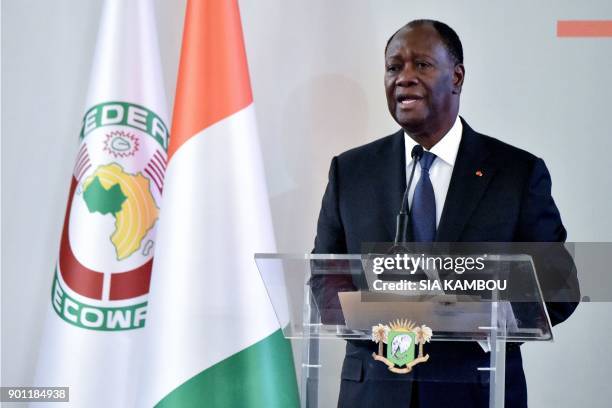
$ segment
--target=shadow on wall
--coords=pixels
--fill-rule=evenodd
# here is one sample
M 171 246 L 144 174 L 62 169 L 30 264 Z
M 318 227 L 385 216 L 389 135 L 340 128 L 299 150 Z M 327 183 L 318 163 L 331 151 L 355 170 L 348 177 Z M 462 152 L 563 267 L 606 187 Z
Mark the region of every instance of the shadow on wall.
M 368 141 L 367 130 L 368 105 L 365 94 L 360 85 L 346 76 L 332 74 L 313 77 L 291 91 L 283 105 L 278 143 L 284 166 L 286 185 L 271 198 L 271 203 L 279 252 L 309 252 L 312 248 L 316 231 L 316 223 L 332 157 Z

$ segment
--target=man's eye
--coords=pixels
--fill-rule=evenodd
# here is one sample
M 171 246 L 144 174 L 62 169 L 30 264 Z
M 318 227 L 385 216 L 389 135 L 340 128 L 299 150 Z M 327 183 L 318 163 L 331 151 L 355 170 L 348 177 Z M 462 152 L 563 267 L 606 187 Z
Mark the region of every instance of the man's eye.
M 395 64 L 391 65 L 387 65 L 387 71 L 390 72 L 398 72 L 400 69 L 399 65 Z
M 431 65 L 431 64 L 424 62 L 420 61 L 415 63 L 417 69 L 426 69 L 432 66 Z

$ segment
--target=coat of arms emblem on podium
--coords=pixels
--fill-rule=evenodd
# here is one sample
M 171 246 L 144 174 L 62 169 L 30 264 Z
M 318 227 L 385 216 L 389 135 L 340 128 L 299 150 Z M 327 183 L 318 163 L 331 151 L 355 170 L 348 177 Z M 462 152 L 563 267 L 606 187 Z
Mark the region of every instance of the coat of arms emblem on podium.
M 405 319 L 402 320 L 398 319 L 386 325 L 380 324 L 372 327 L 372 340 L 379 345 L 378 349 L 378 353 L 373 353 L 373 358 L 386 364 L 391 372 L 402 374 L 406 374 L 410 372 L 415 365 L 428 361 L 429 355 L 423 355 L 423 347 L 425 343 L 430 342 L 433 333 L 431 329 L 425 325 L 419 326 Z M 415 349 L 418 344 L 418 356 L 415 358 Z M 386 343 L 386 357 L 383 349 Z

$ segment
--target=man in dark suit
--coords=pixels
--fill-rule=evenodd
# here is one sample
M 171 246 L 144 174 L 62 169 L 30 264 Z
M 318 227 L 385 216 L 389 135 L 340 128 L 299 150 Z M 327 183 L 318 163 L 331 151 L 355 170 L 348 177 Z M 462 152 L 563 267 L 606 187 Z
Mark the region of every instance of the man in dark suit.
M 411 208 L 410 236 L 416 241 L 459 242 L 563 242 L 567 236 L 551 194 L 551 179 L 544 162 L 532 154 L 476 132 L 458 115 L 460 98 L 465 72 L 461 42 L 455 32 L 445 24 L 429 20 L 416 20 L 405 25 L 390 38 L 385 51 L 385 88 L 390 113 L 402 129 L 396 133 L 339 155 L 333 159 L 319 217 L 314 253 L 361 253 L 363 243 L 394 241 L 396 216 L 407 184 L 406 171 L 412 162 L 410 151 L 417 143 L 425 149 L 424 157 L 416 167 L 415 182 L 408 195 Z M 375 343 L 349 340 L 342 370 L 341 388 L 338 405 L 342 407 L 488 407 L 488 381 L 476 368 L 488 365 L 489 355 L 476 343 L 433 343 L 428 346 L 429 353 L 436 357 L 416 370 L 425 375 L 430 372 L 438 381 L 414 381 L 412 375 L 404 376 L 390 373 L 384 365 L 372 360 Z M 526 385 L 519 346 L 514 345 L 507 348 L 506 379 L 506 407 L 527 407 Z M 548 309 L 553 325 L 562 322 L 574 311 L 576 303 L 548 303 Z

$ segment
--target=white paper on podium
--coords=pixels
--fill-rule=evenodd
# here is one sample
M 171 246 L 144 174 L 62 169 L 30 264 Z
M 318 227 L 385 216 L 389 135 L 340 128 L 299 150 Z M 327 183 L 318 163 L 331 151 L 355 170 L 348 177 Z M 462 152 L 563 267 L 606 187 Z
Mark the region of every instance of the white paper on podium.
M 487 328 L 491 326 L 491 304 L 487 302 L 480 302 L 475 299 L 460 299 L 453 295 L 425 296 L 401 296 L 394 294 L 374 294 L 370 293 L 363 297 L 361 292 L 338 292 L 339 297 L 347 329 L 353 330 L 370 331 L 372 327 L 378 324 L 386 324 L 397 319 L 407 319 L 417 324 L 427 324 L 434 332 L 459 333 L 482 333 L 484 338 L 487 332 L 481 328 Z M 509 330 L 515 329 L 517 324 L 509 302 L 499 302 L 498 305 L 503 308 L 507 326 Z M 491 351 L 486 341 L 479 342 L 484 351 Z

